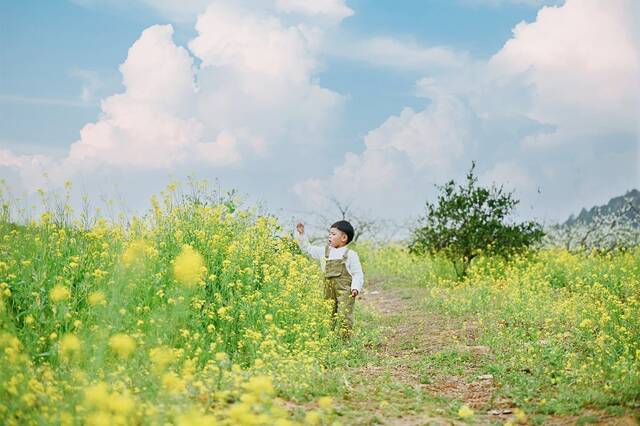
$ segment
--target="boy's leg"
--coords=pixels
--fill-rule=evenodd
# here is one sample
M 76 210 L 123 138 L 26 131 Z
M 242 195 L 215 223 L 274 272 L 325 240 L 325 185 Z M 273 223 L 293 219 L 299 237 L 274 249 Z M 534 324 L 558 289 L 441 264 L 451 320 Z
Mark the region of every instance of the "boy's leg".
M 337 305 L 337 317 L 340 328 L 340 333 L 343 338 L 348 338 L 350 337 L 353 324 L 353 310 L 355 298 L 351 296 L 350 289 L 340 291 L 338 296 Z
M 331 311 L 332 329 L 336 329 L 336 320 L 338 305 L 337 295 L 335 283 L 330 280 L 325 280 L 325 299 L 331 301 Z

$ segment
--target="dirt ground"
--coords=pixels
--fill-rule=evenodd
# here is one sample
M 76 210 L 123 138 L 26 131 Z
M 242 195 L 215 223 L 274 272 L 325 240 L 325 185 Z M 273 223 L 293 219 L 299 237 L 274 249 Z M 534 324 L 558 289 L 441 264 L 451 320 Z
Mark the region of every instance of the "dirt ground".
M 370 362 L 349 371 L 345 378 L 347 393 L 337 408 L 344 424 L 424 425 L 491 424 L 503 424 L 507 422 L 529 424 L 529 418 L 516 417 L 517 410 L 510 401 L 495 396 L 499 385 L 482 367 L 493 355 L 488 347 L 477 344 L 477 330 L 474 323 L 460 318 L 445 317 L 425 310 L 419 303 L 426 295 L 425 290 L 416 287 L 396 286 L 381 280 L 367 282 L 367 291 L 359 297 L 360 309 L 376 319 L 376 324 L 370 324 L 362 327 L 380 327 L 382 331 L 381 343 L 367 347 Z M 601 413 L 583 413 L 592 416 L 590 424 L 624 425 L 636 425 L 634 418 L 608 416 Z M 579 423 L 579 417 L 566 416 L 545 418 L 544 424 L 563 425 Z M 475 411 L 472 417 L 461 419 L 457 410 L 463 403 Z

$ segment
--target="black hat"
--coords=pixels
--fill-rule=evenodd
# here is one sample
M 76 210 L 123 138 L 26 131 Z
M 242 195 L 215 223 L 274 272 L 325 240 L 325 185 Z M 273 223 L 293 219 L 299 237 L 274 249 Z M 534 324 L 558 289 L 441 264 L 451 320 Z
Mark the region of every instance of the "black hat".
M 354 229 L 352 225 L 347 221 L 343 220 L 336 222 L 332 225 L 331 224 L 331 228 L 335 228 L 343 232 L 347 235 L 347 244 L 353 240 L 354 234 Z

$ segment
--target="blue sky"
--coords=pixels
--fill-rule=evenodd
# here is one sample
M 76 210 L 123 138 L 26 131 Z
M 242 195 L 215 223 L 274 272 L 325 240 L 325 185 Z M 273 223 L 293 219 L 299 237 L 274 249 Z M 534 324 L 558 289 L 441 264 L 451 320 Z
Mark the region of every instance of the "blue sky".
M 307 212 L 330 209 L 330 191 L 352 180 L 354 190 L 343 190 L 340 197 L 365 211 L 396 218 L 419 213 L 421 204 L 435 193 L 429 185 L 462 176 L 472 160 L 478 160 L 482 179 L 512 186 L 523 199 L 523 215 L 546 220 L 563 220 L 568 214 L 638 186 L 637 128 L 630 124 L 629 113 L 619 113 L 596 88 L 611 76 L 619 80 L 607 92 L 634 95 L 639 88 L 628 76 L 639 70 L 637 35 L 624 18 L 636 6 L 631 1 L 617 0 L 604 6 L 592 0 L 564 2 L 545 1 L 471 0 L 410 1 L 322 0 L 323 8 L 312 11 L 299 0 L 223 2 L 207 11 L 205 0 L 186 2 L 125 2 L 118 0 L 30 1 L 0 3 L 0 153 L 0 175 L 26 193 L 39 185 L 37 174 L 52 168 L 54 188 L 67 178 L 82 183 L 89 192 L 107 187 L 113 176 L 119 176 L 125 197 L 138 208 L 171 177 L 194 172 L 203 177 L 220 178 L 223 183 L 284 212 Z M 156 74 L 144 65 L 148 49 L 152 49 L 166 42 L 178 69 L 187 69 L 179 50 L 184 47 L 195 71 L 191 78 L 199 90 L 170 108 L 178 127 L 166 130 L 184 136 L 189 158 L 205 148 L 207 161 L 143 162 L 119 158 L 108 149 L 132 145 L 127 137 L 138 133 L 117 121 L 127 119 L 118 112 L 137 104 L 126 96 L 114 102 L 114 110 L 102 110 L 101 101 L 136 89 L 125 86 L 119 66 L 130 58 L 131 79 L 140 85 L 136 72 Z M 594 51 L 576 55 L 589 40 L 580 40 L 581 18 L 605 12 L 619 28 L 613 33 L 604 25 Z M 268 54 L 281 60 L 286 78 L 267 76 L 272 66 L 257 48 L 244 51 L 246 42 L 259 43 L 261 30 L 283 42 Z M 264 77 L 269 84 L 293 84 L 274 89 L 274 101 L 252 101 L 262 95 L 246 87 Z M 147 146 L 132 151 L 134 156 L 161 151 L 163 135 L 152 135 Z M 601 57 L 615 65 L 598 73 L 585 68 L 585 61 Z M 226 34 L 218 34 L 215 25 L 196 31 L 195 22 L 205 22 L 204 14 L 209 13 L 209 23 L 230 23 Z M 110 140 L 90 138 L 105 137 L 79 133 L 91 122 L 108 131 Z M 249 36 L 235 46 L 236 52 L 216 51 L 219 41 Z M 149 27 L 148 41 L 140 44 L 136 61 L 128 51 Z M 553 32 L 564 52 L 544 38 Z M 170 39 L 155 24 L 171 24 Z M 225 88 L 219 81 L 235 81 L 237 91 Z M 224 109 L 225 95 L 236 106 Z M 549 57 L 564 65 L 550 68 Z M 259 23 L 235 34 L 247 22 Z M 191 44 L 198 37 L 202 45 L 200 51 Z M 579 89 L 594 89 L 591 98 Z M 243 118 L 243 105 L 251 105 Z M 619 177 L 606 177 L 616 169 Z M 138 181 L 128 189 L 133 175 Z M 173 90 L 161 81 L 162 90 Z M 513 29 L 523 21 L 519 34 Z M 595 101 L 591 109 L 582 106 Z
M 130 10 L 106 3 L 84 6 L 68 1 L 26 1 L 1 3 L 2 77 L 0 86 L 0 133 L 4 141 L 20 151 L 34 149 L 32 145 L 50 145 L 64 149 L 77 138 L 79 129 L 99 114 L 99 97 L 122 90 L 117 66 L 126 59 L 127 50 L 145 28 L 151 25 L 171 21 L 150 8 L 139 5 Z M 514 25 L 521 21 L 534 19 L 538 8 L 529 5 L 507 4 L 489 7 L 462 2 L 440 0 L 436 1 L 404 1 L 400 8 L 397 1 L 353 1 L 348 4 L 357 12 L 345 20 L 340 31 L 356 36 L 381 35 L 404 37 L 428 44 L 443 44 L 466 50 L 480 57 L 488 57 L 500 48 L 508 38 Z M 327 68 L 319 77 L 324 86 L 351 95 L 348 125 L 345 131 L 349 138 L 363 134 L 406 105 L 421 105 L 421 101 L 413 98 L 412 87 L 420 72 L 396 73 L 343 59 L 326 58 Z M 93 73 L 102 81 L 91 100 L 83 101 L 81 94 L 86 81 L 81 71 Z M 184 44 L 193 34 L 192 26 L 181 23 L 176 25 L 176 43 Z M 33 126 L 33 121 L 47 125 Z M 367 76 L 366 80 L 359 78 L 364 72 Z

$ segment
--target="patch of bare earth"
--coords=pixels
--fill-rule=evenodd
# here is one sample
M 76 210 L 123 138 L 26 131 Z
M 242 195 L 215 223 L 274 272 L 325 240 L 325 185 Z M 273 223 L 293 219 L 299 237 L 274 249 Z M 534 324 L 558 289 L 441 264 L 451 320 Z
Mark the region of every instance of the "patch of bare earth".
M 492 356 L 490 348 L 477 343 L 478 331 L 474 322 L 426 311 L 420 304 L 426 295 L 426 290 L 414 287 L 393 286 L 379 280 L 367 282 L 367 291 L 357 301 L 366 309 L 375 313 L 381 324 L 386 324 L 382 343 L 368 349 L 376 361 L 351 371 L 353 383 L 347 386 L 348 391 L 342 404 L 362 416 L 345 418 L 347 424 L 379 424 L 404 426 L 421 425 L 497 424 L 512 420 L 515 424 L 515 408 L 510 401 L 496 396 L 498 385 L 491 375 L 482 372 L 482 367 Z M 551 416 L 544 420 L 544 425 L 575 425 L 587 416 L 589 424 L 630 426 L 639 424 L 632 416 L 611 416 L 600 410 L 586 410 L 579 416 Z M 472 418 L 464 421 L 450 408 L 452 399 L 464 403 L 476 412 Z M 450 363 L 437 357 L 454 356 Z M 436 357 L 440 361 L 429 364 L 428 360 Z
M 374 418 L 363 419 L 362 424 L 415 425 L 434 424 L 454 424 L 463 423 L 456 417 L 446 413 L 446 401 L 459 400 L 478 412 L 473 419 L 475 424 L 485 424 L 508 419 L 512 412 L 509 402 L 494 399 L 495 385 L 492 376 L 478 374 L 483 358 L 491 356 L 488 347 L 475 345 L 475 331 L 472 325 L 462 320 L 430 313 L 420 308 L 419 303 L 427 294 L 421 288 L 395 288 L 378 281 L 368 282 L 367 292 L 360 297 L 359 301 L 365 309 L 375 312 L 383 324 L 390 324 L 385 330 L 382 344 L 370 349 L 375 357 L 386 361 L 359 367 L 351 376 L 362 378 L 353 393 L 361 395 L 368 394 L 378 399 L 388 397 L 397 409 L 381 409 L 372 406 L 376 412 Z M 446 352 L 466 354 L 464 361 L 455 374 L 437 369 L 435 365 L 430 366 L 427 360 L 431 357 Z M 392 395 L 379 395 L 379 381 L 387 381 L 386 392 Z M 403 399 L 402 392 L 392 393 L 397 388 L 412 389 Z M 367 401 L 355 402 L 359 409 L 366 409 Z

